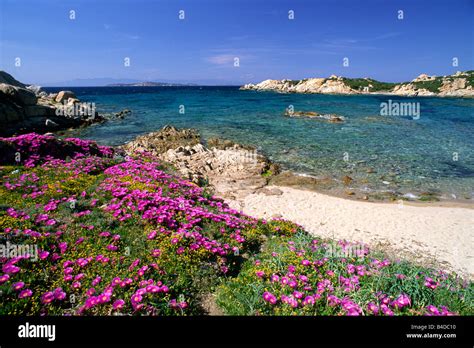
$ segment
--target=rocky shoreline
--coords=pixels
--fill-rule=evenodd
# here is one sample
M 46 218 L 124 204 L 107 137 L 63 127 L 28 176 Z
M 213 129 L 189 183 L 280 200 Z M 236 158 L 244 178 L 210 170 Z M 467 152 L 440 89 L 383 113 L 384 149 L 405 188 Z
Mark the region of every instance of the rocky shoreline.
M 452 205 L 456 202 L 446 201 L 435 192 L 424 192 L 417 196 L 412 198 L 404 194 L 395 192 L 369 192 L 356 189 L 359 181 L 347 174 L 337 178 L 327 176 L 318 177 L 297 173 L 290 170 L 283 170 L 278 163 L 273 162 L 253 146 L 237 144 L 232 141 L 218 138 L 203 139 L 195 129 L 179 129 L 168 125 L 157 131 L 140 136 L 119 147 L 128 154 L 140 152 L 148 152 L 154 155 L 164 162 L 171 164 L 182 177 L 199 185 L 211 188 L 214 194 L 225 199 L 243 202 L 246 197 L 252 194 L 278 195 L 282 193 L 274 187 L 286 187 L 311 191 L 357 201 L 382 202 L 405 202 L 409 204 Z M 463 205 L 470 205 L 470 202 L 457 202 Z
M 100 123 L 112 118 L 122 118 L 131 112 L 128 110 L 124 110 L 117 114 L 113 115 L 100 115 L 95 109 L 95 103 L 81 102 L 73 92 L 64 90 L 57 93 L 47 93 L 37 86 L 21 83 L 12 76 L 4 71 L 0 71 L 0 136 L 11 136 L 17 134 L 22 134 L 32 132 L 44 133 L 88 126 L 96 123 Z
M 214 193 L 222 198 L 237 199 L 258 191 L 267 185 L 268 180 L 265 174 L 279 172 L 278 166 L 272 163 L 264 156 L 258 153 L 255 148 L 234 143 L 230 141 L 216 138 L 208 139 L 205 144 L 197 131 L 192 129 L 180 129 L 170 126 L 165 126 L 159 131 L 140 136 L 121 147 L 128 154 L 144 151 L 151 153 L 163 161 L 172 164 L 182 177 L 200 185 L 207 185 L 213 188 Z
M 247 84 L 241 87 L 240 90 L 273 91 L 283 93 L 333 94 L 352 95 L 367 95 L 374 94 L 404 96 L 410 97 L 419 96 L 454 97 L 459 97 L 474 98 L 474 71 L 472 70 L 445 76 L 430 76 L 423 73 L 410 82 L 400 83 L 389 83 L 381 82 L 368 78 L 358 78 L 356 79 L 333 75 L 328 78 L 309 78 L 301 80 L 275 80 L 269 79 L 256 84 Z

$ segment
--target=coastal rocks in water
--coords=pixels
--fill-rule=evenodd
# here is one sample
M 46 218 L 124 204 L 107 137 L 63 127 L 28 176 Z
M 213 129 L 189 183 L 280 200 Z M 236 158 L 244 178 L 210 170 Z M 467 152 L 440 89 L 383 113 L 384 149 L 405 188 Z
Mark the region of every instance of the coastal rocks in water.
M 27 89 L 15 86 L 1 83 L 0 86 L 0 93 L 4 95 L 8 99 L 20 105 L 32 105 L 36 104 L 37 98 L 35 94 Z
M 115 117 L 122 119 L 127 115 L 131 113 L 132 111 L 128 109 L 125 109 L 117 113 L 115 113 Z
M 3 71 L 0 71 L 0 136 L 9 136 L 20 133 L 37 132 L 46 132 L 82 126 L 101 121 L 102 119 L 93 109 L 91 114 L 83 114 L 82 112 L 76 115 L 76 105 L 80 102 L 71 91 L 62 91 L 57 94 L 49 95 L 36 86 L 27 86 L 14 79 L 11 75 Z M 65 107 L 73 111 L 72 115 L 63 112 Z
M 157 132 L 153 132 L 142 136 L 138 136 L 135 140 L 124 145 L 123 147 L 127 152 L 132 153 L 136 151 L 147 151 L 157 155 L 164 153 L 171 149 L 176 149 L 181 147 L 192 146 L 196 145 L 200 143 L 200 135 L 195 129 L 183 129 L 179 130 L 172 126 L 167 125 Z
M 224 198 L 237 199 L 252 193 L 266 185 L 267 180 L 263 175 L 272 165 L 266 158 L 255 151 L 247 149 L 238 144 L 233 143 L 226 147 L 223 140 L 212 140 L 210 144 L 219 144 L 219 147 L 204 146 L 200 141 L 200 135 L 193 129 L 177 129 L 167 125 L 162 130 L 141 136 L 121 147 L 128 153 L 132 153 L 136 151 L 148 151 L 164 161 L 173 164 L 180 174 L 187 179 L 199 184 L 209 184 L 216 194 Z
M 286 79 L 282 80 L 266 80 L 256 84 L 248 84 L 241 87 L 241 90 L 263 90 L 261 91 L 269 90 L 286 93 L 312 93 L 335 94 L 355 94 L 359 92 L 353 89 L 345 84 L 342 78 L 334 75 L 329 78 L 311 78 L 300 80 L 290 80 Z
M 67 102 L 69 98 L 72 98 L 77 99 L 74 93 L 70 91 L 61 91 L 56 95 L 55 100 L 58 103 L 64 103 L 66 100 Z
M 347 186 L 351 184 L 353 180 L 351 177 L 346 175 L 346 176 L 343 177 L 342 180 L 344 184 L 345 185 Z
M 334 114 L 321 114 L 316 112 L 310 111 L 294 111 L 287 109 L 286 110 L 284 115 L 289 117 L 300 118 L 309 118 L 321 120 L 330 122 L 331 123 L 343 123 L 346 119 L 342 116 L 341 116 Z
M 409 96 L 431 96 L 464 97 L 474 97 L 474 70 L 461 72 L 451 75 L 438 77 L 422 74 L 410 82 L 398 83 L 390 83 L 377 81 L 369 78 L 347 78 L 333 75 L 328 78 L 310 78 L 299 80 L 266 80 L 256 84 L 247 84 L 241 87 L 240 90 L 272 91 L 284 93 L 308 93 L 331 94 L 379 94 Z

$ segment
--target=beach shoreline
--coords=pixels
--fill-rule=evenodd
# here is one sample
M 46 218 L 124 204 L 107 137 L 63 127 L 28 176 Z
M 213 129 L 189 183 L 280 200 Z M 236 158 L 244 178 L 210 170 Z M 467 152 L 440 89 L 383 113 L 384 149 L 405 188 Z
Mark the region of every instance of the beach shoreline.
M 379 249 L 397 257 L 409 260 L 427 266 L 438 267 L 449 272 L 454 271 L 470 279 L 474 279 L 474 265 L 471 247 L 474 236 L 472 225 L 474 221 L 474 211 L 471 206 L 456 203 L 447 205 L 443 202 L 430 203 L 366 202 L 332 196 L 313 191 L 281 186 L 267 186 L 267 192 L 256 192 L 234 200 L 229 199 L 225 200 L 231 207 L 249 215 L 264 219 L 281 218 L 300 224 L 310 233 L 316 236 L 337 239 L 344 239 L 356 242 L 363 242 L 374 248 Z

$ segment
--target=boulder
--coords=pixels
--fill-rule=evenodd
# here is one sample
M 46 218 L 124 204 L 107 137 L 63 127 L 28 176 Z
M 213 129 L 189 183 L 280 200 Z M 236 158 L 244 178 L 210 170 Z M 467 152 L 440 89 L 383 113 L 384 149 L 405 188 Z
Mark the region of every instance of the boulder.
M 37 100 L 36 95 L 32 92 L 24 88 L 14 86 L 2 83 L 0 86 L 0 93 L 4 95 L 7 98 L 20 105 L 32 105 L 36 104 Z
M 43 105 L 33 105 L 31 106 L 26 106 L 24 109 L 25 115 L 27 118 L 30 117 L 51 116 L 54 116 L 56 108 Z
M 63 103 L 63 102 L 68 100 L 70 98 L 76 98 L 76 96 L 73 92 L 69 91 L 60 91 L 55 98 L 55 101 L 59 103 Z

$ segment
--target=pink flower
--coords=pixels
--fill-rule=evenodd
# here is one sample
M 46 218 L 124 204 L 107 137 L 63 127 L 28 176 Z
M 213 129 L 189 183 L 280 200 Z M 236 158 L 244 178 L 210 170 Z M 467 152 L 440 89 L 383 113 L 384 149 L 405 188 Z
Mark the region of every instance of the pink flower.
M 17 282 L 13 284 L 12 285 L 12 289 L 16 291 L 17 291 L 23 288 L 25 284 L 26 283 L 19 281 L 21 282 Z
M 410 306 L 411 305 L 411 301 L 407 294 L 401 294 L 397 299 L 392 302 L 392 305 L 393 307 L 401 309 L 406 306 Z
M 394 312 L 385 304 L 381 304 L 380 308 L 383 314 L 387 316 L 393 316 L 394 314 Z
M 122 309 L 125 303 L 125 301 L 121 299 L 116 300 L 113 304 L 113 309 L 115 310 Z
M 66 252 L 67 248 L 67 244 L 66 242 L 63 242 L 59 243 L 59 245 L 60 253 L 63 254 Z
M 270 279 L 272 283 L 273 282 L 279 282 L 279 278 L 280 279 L 278 275 L 273 274 Z
M 66 293 L 61 289 L 63 288 L 56 288 L 54 291 L 54 296 L 56 300 L 62 300 L 66 298 Z
M 426 276 L 424 285 L 429 288 L 434 290 L 435 289 L 439 286 L 439 283 L 433 280 L 432 278 L 427 277 Z
M 377 315 L 379 311 L 379 309 L 377 305 L 371 302 L 369 302 L 367 306 L 368 311 L 374 314 L 375 315 Z
M 55 297 L 53 292 L 49 291 L 49 292 L 44 293 L 41 298 L 41 302 L 45 304 L 51 303 L 54 299 Z
M 100 283 L 101 279 L 100 275 L 99 277 L 98 275 L 92 282 L 92 286 L 95 286 Z
M 29 289 L 24 289 L 26 290 L 22 290 L 19 294 L 18 297 L 20 298 L 24 298 L 31 297 L 32 295 L 32 291 Z
M 8 281 L 10 277 L 8 274 L 3 274 L 5 275 L 0 276 L 0 285 Z
M 49 255 L 50 253 L 47 251 L 40 251 L 38 254 L 40 260 L 42 260 L 46 259 Z
M 271 304 L 276 304 L 277 300 L 277 299 L 274 295 L 269 292 L 265 292 L 264 291 L 263 296 L 264 301 L 269 302 Z
M 313 296 L 306 296 L 302 303 L 304 306 L 313 305 L 314 305 L 315 301 L 315 297 Z
M 266 274 L 262 271 L 257 271 L 254 273 L 258 276 L 257 277 L 261 278 Z
M 329 306 L 335 306 L 340 304 L 341 302 L 341 300 L 337 297 L 334 295 L 330 295 L 327 297 Z

